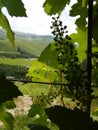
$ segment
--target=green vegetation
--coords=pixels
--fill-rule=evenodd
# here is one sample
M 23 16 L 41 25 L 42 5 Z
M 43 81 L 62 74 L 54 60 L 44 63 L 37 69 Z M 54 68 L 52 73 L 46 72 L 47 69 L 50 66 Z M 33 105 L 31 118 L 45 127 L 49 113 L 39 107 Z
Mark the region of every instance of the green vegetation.
M 58 51 L 58 60 L 60 72 L 58 74 L 60 78 L 60 83 L 64 83 L 64 84 L 60 86 L 60 89 L 58 94 L 57 92 L 55 97 L 54 95 L 56 94 L 50 92 L 48 95 L 43 94 L 37 98 L 42 102 L 47 101 L 51 101 L 52 98 L 56 98 L 57 95 L 59 95 L 63 105 L 64 107 L 64 96 L 69 95 L 76 105 L 77 108 L 72 110 L 61 106 L 56 106 L 52 108 L 45 109 L 46 106 L 44 105 L 39 104 L 39 101 L 33 104 L 28 114 L 29 117 L 35 119 L 32 117 L 35 117 L 37 113 L 40 117 L 36 119 L 28 126 L 30 129 L 39 128 L 40 130 L 44 127 L 46 129 L 50 128 L 52 130 L 52 126 L 49 127 L 47 119 L 48 118 L 52 120 L 48 122 L 54 121 L 57 124 L 61 130 L 69 129 L 78 130 L 82 127 L 82 130 L 86 129 L 93 130 L 91 129 L 96 130 L 98 127 L 98 122 L 91 119 L 90 116 L 90 110 L 91 102 L 93 98 L 97 98 L 93 94 L 93 90 L 91 85 L 96 85 L 98 84 L 90 80 L 91 73 L 90 75 L 86 73 L 86 69 L 84 70 L 81 69 L 80 64 L 79 58 L 81 60 L 86 58 L 84 52 L 87 51 L 88 53 L 87 61 L 92 59 L 93 55 L 94 56 L 93 61 L 94 59 L 93 63 L 95 70 L 96 77 L 93 79 L 97 78 L 97 73 L 98 60 L 98 56 L 97 52 L 93 52 L 96 54 L 92 54 L 90 48 L 86 48 L 85 45 L 80 45 L 83 44 L 87 44 L 87 38 L 83 36 L 87 33 L 85 32 L 89 32 L 87 23 L 87 19 L 89 20 L 93 19 L 93 29 L 91 28 L 90 32 L 92 32 L 92 35 L 88 34 L 90 42 L 88 42 L 88 44 L 93 43 L 91 39 L 94 39 L 96 45 L 98 42 L 98 36 L 97 38 L 98 30 L 98 22 L 97 24 L 98 18 L 98 1 L 96 1 L 93 5 L 93 0 L 92 1 L 82 0 L 78 0 L 77 2 L 73 4 L 70 10 L 70 16 L 78 16 L 75 22 L 78 28 L 77 30 L 77 34 L 73 34 L 72 37 L 74 38 L 72 42 L 70 36 L 63 34 L 68 32 L 63 29 L 66 29 L 66 26 L 63 27 L 61 21 L 56 20 L 53 18 L 55 20 L 54 24 L 52 21 L 52 28 L 55 27 L 54 31 L 53 32 L 55 44 Z M 4 123 L 7 130 L 13 130 L 13 123 L 14 119 L 12 115 L 5 111 L 5 108 L 12 108 L 11 105 L 3 105 L 6 101 L 11 100 L 15 97 L 22 94 L 18 89 L 17 86 L 12 83 L 1 76 L 0 79 L 1 80 L 0 95 L 1 96 L 0 101 L 1 105 L 0 106 L 0 120 Z M 15 39 L 14 34 L 10 27 L 9 22 L 6 17 L 1 10 L 2 10 L 3 7 L 6 7 L 10 16 L 26 16 L 26 11 L 23 4 L 21 0 L 20 1 L 14 0 L 14 4 L 12 0 L 7 0 L 9 1 L 2 0 L 0 3 L 0 26 L 4 28 L 7 32 L 7 36 L 11 43 L 14 45 Z M 46 76 L 49 81 L 49 73 L 47 73 L 50 71 L 52 75 L 50 75 L 50 78 L 51 77 L 57 81 L 59 80 L 54 78 L 56 77 L 55 73 L 55 69 L 49 66 L 49 71 L 48 70 L 47 72 L 48 67 L 44 64 L 39 63 L 38 69 L 34 68 L 37 67 L 38 63 L 34 63 L 35 66 L 31 67 L 30 71 L 28 76 L 32 77 L 34 80 L 34 76 L 31 75 L 34 74 L 36 79 L 38 80 L 42 80 L 46 78 Z M 70 0 L 59 1 L 51 0 L 46 0 L 43 5 L 43 7 L 46 13 L 50 15 L 58 13 L 60 15 L 65 6 L 71 2 Z M 12 54 L 17 55 L 17 51 L 25 56 L 29 54 L 26 51 L 23 47 L 21 48 L 18 46 L 15 51 L 16 53 L 11 52 L 10 56 L 12 57 Z M 82 50 L 79 55 L 77 55 L 75 46 L 74 46 L 73 42 L 79 42 L 79 46 L 83 46 Z M 98 115 L 98 110 L 96 109 L 92 114 L 93 116 Z M 94 16 L 90 19 L 89 18 L 88 11 L 89 8 L 90 10 L 90 16 Z M 2 53 L 5 57 L 5 51 L 1 49 L 1 55 Z M 88 63 L 87 69 L 91 72 L 91 70 Z M 2 38 L 1 38 L 1 43 L 6 39 Z M 85 41 L 81 40 L 81 39 L 81 35 L 84 40 Z M 84 53 L 81 59 L 81 53 Z M 87 105 L 86 109 L 83 109 L 86 105 Z M 82 109 L 82 111 L 78 109 L 78 107 Z M 66 117 L 66 113 L 68 114 L 67 119 Z M 79 125 L 80 121 L 81 122 L 81 126 Z M 94 6 L 90 8 L 90 5 Z M 9 89 L 5 88 L 9 87 Z M 93 7 L 94 9 L 92 12 Z M 9 55 L 9 53 L 6 54 Z M 53 85 L 52 88 L 54 88 Z M 82 114 L 82 119 L 81 117 Z
M 40 61 L 46 64 L 46 65 L 53 66 L 51 67 L 57 68 L 58 66 L 57 58 L 58 54 L 57 50 L 56 52 L 56 48 L 54 44 L 55 43 L 50 43 L 44 50 L 44 52 L 43 50 L 39 58 L 37 59 Z
M 37 61 L 33 61 L 32 64 L 32 65 L 28 71 L 28 72 L 27 76 L 32 77 L 33 82 L 34 81 L 47 82 L 47 81 L 50 82 L 55 82 L 56 81 L 58 76 L 57 77 L 56 69 L 53 68 L 41 62 Z
M 17 58 L 13 59 L 9 58 L 0 58 L 0 64 L 5 64 L 14 65 L 27 66 L 27 67 L 32 65 L 32 60 L 26 59 Z
M 16 66 L 18 65 L 12 65 L 0 64 L 0 74 L 4 74 L 5 77 L 12 77 L 16 79 L 25 79 L 26 77 L 27 71 L 28 73 L 28 68 L 24 66 L 18 66 L 20 65 Z

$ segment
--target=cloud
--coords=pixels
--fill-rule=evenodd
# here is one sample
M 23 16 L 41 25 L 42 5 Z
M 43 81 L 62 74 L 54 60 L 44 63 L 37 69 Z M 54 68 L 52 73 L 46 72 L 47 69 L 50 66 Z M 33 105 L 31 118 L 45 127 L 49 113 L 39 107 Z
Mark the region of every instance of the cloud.
M 51 17 L 47 15 L 44 11 L 43 7 L 42 6 L 45 0 L 22 0 L 26 9 L 26 12 L 28 17 L 22 17 L 22 18 L 20 17 L 16 18 L 18 17 L 13 17 L 9 16 L 7 10 L 5 9 L 3 9 L 3 11 L 7 17 L 10 23 L 12 30 L 17 31 L 29 33 L 41 34 L 42 35 L 51 34 L 50 25 L 51 27 Z M 70 33 L 71 32 L 75 31 L 74 20 L 75 19 L 69 18 L 68 13 L 68 8 L 70 7 L 67 7 L 66 10 L 64 10 L 61 16 L 62 22 L 63 20 L 65 25 L 66 24 L 68 25 L 68 29 Z

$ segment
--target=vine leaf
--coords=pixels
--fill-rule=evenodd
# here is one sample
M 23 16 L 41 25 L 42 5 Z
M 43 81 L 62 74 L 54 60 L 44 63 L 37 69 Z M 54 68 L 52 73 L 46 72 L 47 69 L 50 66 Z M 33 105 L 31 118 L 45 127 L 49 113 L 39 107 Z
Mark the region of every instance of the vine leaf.
M 75 33 L 71 34 L 71 39 L 72 37 L 73 41 L 78 43 L 79 45 L 78 49 L 77 47 L 78 53 L 78 57 L 80 58 L 81 57 L 80 61 L 81 60 L 84 60 L 86 57 L 87 43 L 87 31 L 88 30 L 84 31 L 78 28 L 76 29 L 77 31 L 77 33 Z M 81 48 L 82 48 L 82 49 L 81 50 Z
M 14 117 L 9 113 L 5 111 L 1 110 L 0 111 L 0 119 L 4 124 L 7 129 L 8 130 L 13 130 L 14 121 L 13 123 L 14 120 Z
M 78 18 L 77 19 L 75 23 L 80 29 L 85 30 L 86 28 L 86 24 L 87 24 L 86 20 L 88 12 L 87 14 L 87 2 L 83 3 L 84 2 L 79 0 L 78 3 L 74 4 L 71 8 L 72 8 L 70 11 L 70 16 L 75 16 L 73 17 L 78 16 L 80 17 Z M 85 4 L 85 5 L 84 6 L 84 4 Z
M 14 33 L 11 29 L 11 28 L 7 19 L 5 15 L 0 11 L 0 27 L 1 25 L 3 29 L 4 28 L 6 30 L 7 34 L 7 36 L 9 40 L 12 44 L 13 46 L 14 44 L 14 39 L 15 41 Z
M 39 116 L 40 117 L 33 121 L 34 124 L 38 124 L 43 125 L 44 123 L 44 126 L 47 126 L 48 122 L 47 124 L 47 118 L 48 118 L 43 106 L 42 106 L 38 104 L 33 104 L 28 114 L 29 117 L 33 117 L 37 115 L 38 114 Z
M 31 67 L 30 68 L 27 75 L 28 77 L 32 77 L 32 80 L 36 81 L 40 81 L 44 82 L 42 81 L 49 82 L 51 78 L 53 81 L 57 78 L 57 74 L 56 71 L 55 73 L 56 69 L 51 67 L 52 66 L 46 65 L 46 64 L 39 61 L 35 61 L 34 63 L 33 61 L 33 66 Z M 37 65 L 37 69 L 36 67 Z
M 87 18 L 83 16 L 82 18 L 82 16 L 76 20 L 75 24 L 79 27 L 81 28 L 79 29 L 85 30 L 86 28 L 86 23 L 87 25 L 86 19 Z
M 4 7 L 6 7 L 8 11 L 10 16 L 17 16 L 15 17 L 21 16 L 19 17 L 26 16 L 24 17 L 28 16 L 26 14 L 26 8 L 25 10 L 24 5 L 21 0 L 0 0 L 0 25 L 2 28 L 6 30 L 7 36 L 9 40 L 12 44 L 13 45 L 14 45 L 15 37 L 14 38 L 14 33 L 11 28 L 8 20 L 4 14 L 2 13 L 1 9 Z
M 81 0 L 82 2 L 82 7 L 84 7 L 86 3 L 87 0 Z
M 23 94 L 19 91 L 17 86 L 15 85 L 13 85 L 15 84 L 7 80 L 6 79 L 6 78 L 2 76 L 0 76 L 0 104 L 1 106 L 4 102 L 12 100 L 13 98 L 19 96 Z M 9 103 L 8 102 L 8 104 L 9 104 Z
M 38 59 L 40 61 L 54 68 L 57 68 L 58 62 L 57 61 L 58 55 L 58 51 L 57 53 L 55 43 L 50 43 L 43 51 Z
M 46 0 L 44 4 L 43 3 L 44 11 L 49 15 L 56 14 L 56 13 L 60 14 L 66 6 L 66 5 L 70 3 L 70 0 Z
M 3 7 L 6 7 L 8 11 L 11 16 L 26 16 L 26 11 L 25 13 L 26 9 L 24 8 L 24 4 L 20 1 L 22 0 L 2 0 L 2 3 Z

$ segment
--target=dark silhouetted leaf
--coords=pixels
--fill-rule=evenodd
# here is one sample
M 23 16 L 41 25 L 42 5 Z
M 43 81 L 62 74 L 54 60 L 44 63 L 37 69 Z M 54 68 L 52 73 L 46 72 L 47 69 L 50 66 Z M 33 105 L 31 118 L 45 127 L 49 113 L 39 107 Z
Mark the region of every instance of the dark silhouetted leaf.
M 37 124 L 28 124 L 28 126 L 30 129 L 31 130 L 48 130 L 50 129 L 45 126 Z
M 3 6 L 7 8 L 8 11 L 11 16 L 26 16 L 24 5 L 21 0 L 2 0 L 2 2 Z
M 13 85 L 15 84 L 7 80 L 3 77 L 0 76 L 0 104 L 1 104 L 9 100 L 11 100 L 15 97 L 20 96 L 18 95 L 22 95 L 23 94 L 19 91 L 17 86 L 15 85 Z
M 58 106 L 53 106 L 55 107 L 47 108 L 45 110 L 50 120 L 52 121 L 59 126 L 60 130 L 72 130 L 70 129 L 75 130 L 80 130 L 78 129 L 85 130 L 88 128 L 90 122 L 88 121 L 90 121 L 88 116 L 87 113 L 84 112 L 76 108 L 77 109 L 72 110 L 64 107 Z

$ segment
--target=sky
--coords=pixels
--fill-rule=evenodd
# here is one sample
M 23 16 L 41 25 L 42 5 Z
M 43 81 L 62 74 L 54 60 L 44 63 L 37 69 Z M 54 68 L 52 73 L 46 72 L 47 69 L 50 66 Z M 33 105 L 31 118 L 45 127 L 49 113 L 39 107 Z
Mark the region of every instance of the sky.
M 3 11 L 4 13 L 8 19 L 11 27 L 13 31 L 17 31 L 21 32 L 30 33 L 41 35 L 51 35 L 51 31 L 53 30 L 50 29 L 52 17 L 48 15 L 44 12 L 44 10 L 42 6 L 45 0 L 22 0 L 22 2 L 23 2 L 26 9 L 26 11 L 27 17 L 13 17 L 9 16 L 7 11 L 4 7 Z M 69 34 L 75 32 L 75 28 L 76 26 L 74 24 L 75 18 L 69 17 L 68 9 L 69 11 L 70 7 L 67 6 L 65 10 L 62 12 L 61 16 L 61 20 L 62 20 L 64 25 L 67 25 L 67 29 L 69 33 Z M 77 0 L 72 0 L 72 3 L 76 1 Z

